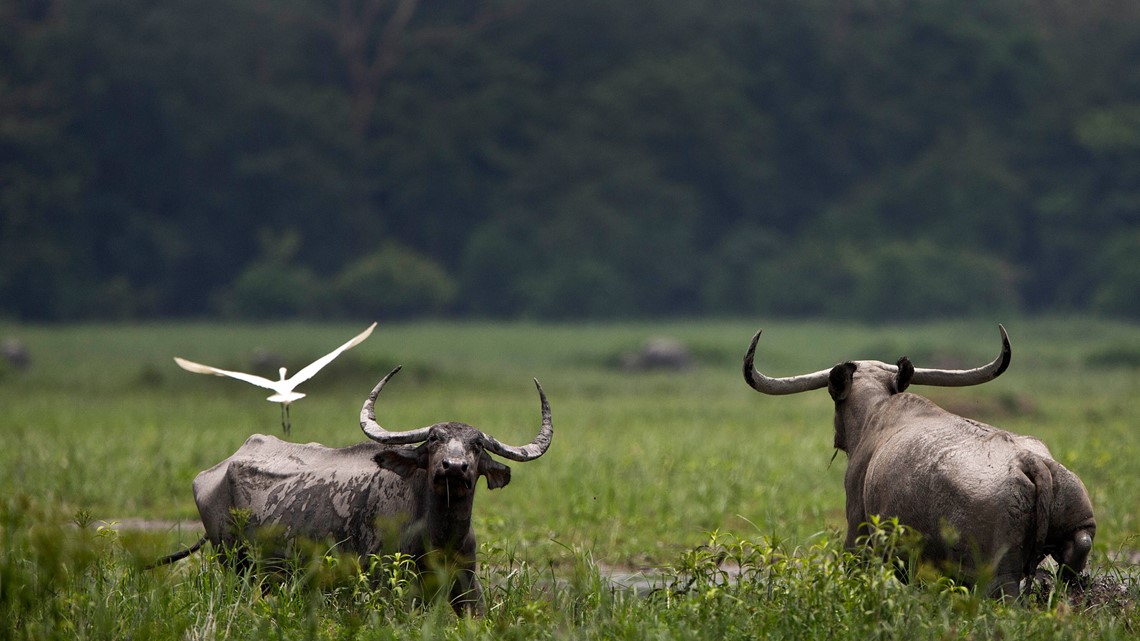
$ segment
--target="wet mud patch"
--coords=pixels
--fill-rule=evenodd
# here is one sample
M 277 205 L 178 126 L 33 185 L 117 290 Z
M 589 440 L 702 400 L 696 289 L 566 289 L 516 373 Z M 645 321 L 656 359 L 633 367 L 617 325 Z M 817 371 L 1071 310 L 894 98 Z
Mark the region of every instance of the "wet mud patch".
M 1048 603 L 1059 598 L 1069 607 L 1083 611 L 1108 609 L 1131 611 L 1140 603 L 1140 566 L 1131 565 L 1108 568 L 1093 568 L 1091 572 L 1086 572 L 1071 584 L 1058 588 L 1055 575 L 1047 570 L 1039 570 L 1029 591 L 1028 597 L 1041 603 Z

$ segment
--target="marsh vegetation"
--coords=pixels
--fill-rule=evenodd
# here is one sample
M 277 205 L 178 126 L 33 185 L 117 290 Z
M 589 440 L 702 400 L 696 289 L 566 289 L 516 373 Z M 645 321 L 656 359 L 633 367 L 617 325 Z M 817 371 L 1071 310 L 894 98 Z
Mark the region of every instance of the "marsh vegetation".
M 890 563 L 850 557 L 842 549 L 844 456 L 831 460 L 831 402 L 826 393 L 760 398 L 740 378 L 740 361 L 756 323 L 735 321 L 561 325 L 517 323 L 428 323 L 388 325 L 305 384 L 307 399 L 293 408 L 293 440 L 337 446 L 361 442 L 356 414 L 375 381 L 397 364 L 405 367 L 376 408 L 385 425 L 404 430 L 446 420 L 461 420 L 515 442 L 527 441 L 537 427 L 531 377 L 540 379 L 553 407 L 554 444 L 542 460 L 517 468 L 508 488 L 478 492 L 474 514 L 488 614 L 480 620 L 457 619 L 446 605 L 416 604 L 406 558 L 376 558 L 382 580 L 333 554 L 316 554 L 285 581 L 227 571 L 207 551 L 166 570 L 143 571 L 144 564 L 197 539 L 200 531 L 189 483 L 196 473 L 227 457 L 252 433 L 276 433 L 280 416 L 257 389 L 219 379 L 187 375 L 170 360 L 176 354 L 247 372 L 255 348 L 273 349 L 286 364 L 305 364 L 359 328 L 351 325 L 227 325 L 203 323 L 54 326 L 0 325 L 0 337 L 16 336 L 27 345 L 32 363 L 24 370 L 0 366 L 0 619 L 4 638 L 296 639 L 511 638 L 996 638 L 1133 638 L 1140 633 L 1136 555 L 1140 545 L 1140 480 L 1134 469 L 1140 447 L 1140 367 L 1127 355 L 1140 352 L 1140 335 L 1134 325 L 1072 318 L 1004 320 L 1013 344 L 1013 364 L 997 382 L 970 389 L 918 389 L 949 409 L 1044 440 L 1059 461 L 1082 477 L 1090 492 L 1099 522 L 1090 572 L 1078 590 L 1054 590 L 1046 572 L 1021 603 L 998 603 L 917 567 L 918 582 L 902 585 Z M 781 321 L 766 323 L 763 367 L 772 374 L 790 374 L 852 358 L 894 359 L 904 354 L 925 366 L 957 366 L 990 360 L 996 323 L 987 320 L 876 327 Z M 651 336 L 670 336 L 690 348 L 697 364 L 681 371 L 624 372 L 616 363 Z M 615 573 L 651 576 L 654 589 L 625 589 L 611 578 Z M 888 522 L 879 532 L 881 547 L 909 545 Z M 139 519 L 171 525 L 157 528 L 108 527 Z

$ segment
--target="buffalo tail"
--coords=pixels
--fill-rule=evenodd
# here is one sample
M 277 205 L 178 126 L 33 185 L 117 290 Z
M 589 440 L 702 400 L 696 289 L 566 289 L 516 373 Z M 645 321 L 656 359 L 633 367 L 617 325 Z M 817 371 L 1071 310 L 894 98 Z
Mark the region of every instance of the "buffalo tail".
M 1051 516 L 1054 499 L 1053 476 L 1051 470 L 1039 456 L 1024 451 L 1019 458 L 1023 473 L 1029 478 L 1035 487 L 1032 527 L 1025 537 L 1024 576 L 1031 576 L 1045 555 L 1045 546 L 1051 522 Z
M 174 563 L 196 552 L 204 545 L 207 540 L 207 536 L 202 536 L 198 541 L 188 548 L 163 557 L 151 564 L 145 567 L 147 571 L 162 566 Z

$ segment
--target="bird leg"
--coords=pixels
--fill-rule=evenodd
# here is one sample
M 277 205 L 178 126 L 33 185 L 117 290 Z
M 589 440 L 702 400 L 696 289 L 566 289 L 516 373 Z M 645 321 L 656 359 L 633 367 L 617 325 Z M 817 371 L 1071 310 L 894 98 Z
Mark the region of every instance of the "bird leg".
M 282 427 L 285 435 L 289 436 L 291 428 L 291 420 L 290 420 L 288 404 L 282 403 Z

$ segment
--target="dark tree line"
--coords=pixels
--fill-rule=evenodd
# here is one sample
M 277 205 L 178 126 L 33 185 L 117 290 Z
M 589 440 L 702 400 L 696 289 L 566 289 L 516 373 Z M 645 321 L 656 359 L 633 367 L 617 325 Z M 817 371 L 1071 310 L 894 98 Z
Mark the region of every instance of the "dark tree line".
M 241 317 L 394 317 L 440 313 L 501 317 L 571 318 L 702 314 L 830 315 L 869 319 L 1011 311 L 1090 311 L 1140 319 L 1140 5 L 1132 0 L 1074 3 L 1049 0 L 793 0 L 676 2 L 579 0 L 0 0 L 0 316 L 29 320 L 108 319 L 223 314 Z

